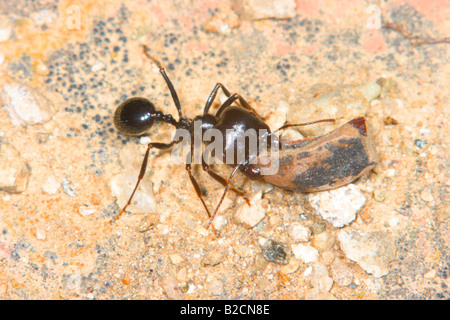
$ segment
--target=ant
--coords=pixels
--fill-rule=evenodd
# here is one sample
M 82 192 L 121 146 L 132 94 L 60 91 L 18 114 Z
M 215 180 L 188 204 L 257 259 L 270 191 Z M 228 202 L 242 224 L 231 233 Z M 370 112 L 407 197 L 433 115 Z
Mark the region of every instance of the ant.
M 247 147 L 238 146 L 239 135 L 249 129 L 260 130 L 267 132 L 265 138 L 270 137 L 275 133 L 288 127 L 309 125 L 321 122 L 335 122 L 335 119 L 325 119 L 297 124 L 285 124 L 275 131 L 271 132 L 269 127 L 257 113 L 241 95 L 236 93 L 232 94 L 223 84 L 217 82 L 207 100 L 202 114 L 192 119 L 183 115 L 179 99 L 175 90 L 161 63 L 147 52 L 148 48 L 144 44 L 143 52 L 158 68 L 166 83 L 178 113 L 178 121 L 171 115 L 157 110 L 152 102 L 145 98 L 139 97 L 132 97 L 122 102 L 117 108 L 114 115 L 114 124 L 119 131 L 125 134 L 136 136 L 143 134 L 151 128 L 155 121 L 165 122 L 179 130 L 183 129 L 189 132 L 191 139 L 189 156 L 191 161 L 187 161 L 185 167 L 193 186 L 209 217 L 207 228 L 211 226 L 214 219 L 226 194 L 229 189 L 242 196 L 249 206 L 250 202 L 243 191 L 231 185 L 231 181 L 238 170 L 252 180 L 270 179 L 262 173 L 262 165 L 249 163 L 253 159 L 259 156 L 260 150 L 250 153 Z M 233 151 L 235 156 L 232 163 L 226 163 L 234 168 L 227 179 L 213 171 L 202 156 L 202 169 L 223 186 L 224 190 L 219 202 L 214 211 L 210 212 L 203 198 L 200 186 L 193 175 L 191 166 L 194 148 L 194 124 L 197 120 L 201 123 L 202 141 L 206 144 L 211 143 L 203 140 L 203 134 L 210 129 L 218 129 L 223 135 L 223 148 L 219 157 L 225 160 L 228 151 Z M 154 148 L 163 150 L 171 148 L 183 140 L 175 137 L 170 143 L 152 142 L 148 144 L 141 166 L 137 182 L 127 203 L 111 222 L 117 220 L 125 211 L 130 204 L 139 185 L 145 174 L 150 150 Z M 221 105 L 215 114 L 208 113 L 220 88 L 228 98 Z M 303 143 L 294 142 L 278 146 L 305 154 L 305 143 L 315 140 L 307 137 Z M 339 186 L 339 182 L 328 181 L 331 188 Z M 283 179 L 284 173 L 272 174 L 272 177 Z M 237 161 L 236 154 L 245 155 L 243 161 Z M 285 189 L 299 189 L 294 187 L 277 184 Z M 354 127 L 361 128 L 364 124 L 360 120 Z M 296 172 L 295 166 L 288 170 Z M 268 181 L 276 186 L 277 182 Z

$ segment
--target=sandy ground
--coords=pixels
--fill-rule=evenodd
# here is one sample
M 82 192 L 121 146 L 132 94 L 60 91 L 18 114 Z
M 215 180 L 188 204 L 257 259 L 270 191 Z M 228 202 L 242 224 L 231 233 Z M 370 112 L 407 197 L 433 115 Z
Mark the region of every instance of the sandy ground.
M 2 100 L 0 111 L 0 299 L 304 299 L 449 299 L 449 179 L 448 136 L 450 69 L 448 43 L 428 44 L 407 37 L 418 36 L 428 40 L 448 37 L 450 9 L 447 1 L 416 0 L 381 2 L 359 1 L 286 1 L 286 12 L 269 11 L 277 16 L 266 18 L 270 0 L 243 10 L 241 1 L 88 1 L 17 1 L 0 2 L 0 65 Z M 144 184 L 151 205 L 123 215 L 114 225 L 108 222 L 121 210 L 112 189 L 116 178 L 130 193 L 124 174 L 136 179 L 148 140 L 169 142 L 175 130 L 166 125 L 154 125 L 145 139 L 123 136 L 113 127 L 112 118 L 116 106 L 127 97 L 138 95 L 150 98 L 160 111 L 177 114 L 162 76 L 142 53 L 142 43 L 162 61 L 177 90 L 184 114 L 193 117 L 201 112 L 211 90 L 218 81 L 245 97 L 271 125 L 339 116 L 346 122 L 357 114 L 366 115 L 380 160 L 374 171 L 354 183 L 366 201 L 353 222 L 337 228 L 316 213 L 307 194 L 286 191 L 254 183 L 239 175 L 233 182 L 251 198 L 262 189 L 259 203 L 265 217 L 251 229 L 236 220 L 235 214 L 245 203 L 230 192 L 219 214 L 220 237 L 205 228 L 208 219 L 181 161 L 168 152 L 152 151 Z M 372 101 L 365 101 L 356 110 L 346 107 L 336 112 L 330 104 L 318 109 L 310 102 L 311 88 L 318 84 L 334 88 L 343 85 L 353 88 L 382 79 L 381 94 Z M 194 171 L 210 208 L 216 205 L 224 189 L 196 166 Z M 344 235 L 357 234 L 356 244 L 362 252 L 374 252 L 377 271 L 370 270 L 363 258 L 356 258 L 343 248 Z M 32 93 L 33 111 L 19 108 L 30 104 L 12 101 L 19 86 Z M 286 257 L 267 261 L 267 243 L 279 243 Z M 292 232 L 292 225 L 308 228 L 310 234 L 301 241 Z M 405 32 L 387 28 L 377 28 L 377 22 L 400 25 Z M 216 170 L 226 176 L 230 168 L 217 166 Z

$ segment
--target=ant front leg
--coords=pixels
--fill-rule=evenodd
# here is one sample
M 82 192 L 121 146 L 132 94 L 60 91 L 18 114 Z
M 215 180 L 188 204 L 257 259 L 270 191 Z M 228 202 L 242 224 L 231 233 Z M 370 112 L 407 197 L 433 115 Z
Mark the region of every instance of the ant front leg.
M 202 157 L 202 166 L 203 170 L 207 172 L 214 179 L 225 187 L 226 187 L 227 183 L 227 180 L 221 176 L 211 170 L 210 166 L 208 165 Z M 250 201 L 249 200 L 243 191 L 234 187 L 230 185 L 229 188 L 233 191 L 239 195 L 243 197 L 247 204 L 250 205 Z
M 135 193 L 136 192 L 139 185 L 145 174 L 148 161 L 149 154 L 151 149 L 153 148 L 162 149 L 167 149 L 171 147 L 175 144 L 179 142 L 174 140 L 170 143 L 159 143 L 157 142 L 148 144 L 146 152 L 143 160 L 138 178 L 138 180 L 128 201 L 124 207 L 122 209 L 110 222 L 111 223 L 115 222 L 126 210 L 129 205 L 130 205 Z
M 216 116 L 219 117 L 222 112 L 227 108 L 231 106 L 234 101 L 238 100 L 242 105 L 242 107 L 250 111 L 260 118 L 261 120 L 262 118 L 246 101 L 240 94 L 236 93 L 232 95 L 224 102 L 216 113 Z
M 189 155 L 190 159 L 190 161 L 187 159 L 185 167 L 188 173 L 191 182 L 194 187 L 195 190 L 198 197 L 201 201 L 209 217 L 211 217 L 211 215 L 204 201 L 201 190 L 199 185 L 194 177 L 191 172 L 191 165 L 193 157 L 194 145 L 194 140 L 192 139 L 190 148 L 191 147 Z
M 209 221 L 207 225 L 207 228 L 211 227 L 211 226 L 216 215 L 223 201 L 228 190 L 231 186 L 231 181 L 235 174 L 238 170 L 243 164 L 241 163 L 234 168 L 229 177 L 226 181 L 225 188 L 221 198 L 216 208 L 212 214 Z
M 232 98 L 230 103 L 224 108 L 223 109 L 223 105 L 222 105 L 217 113 L 215 114 L 219 114 L 219 111 L 222 112 L 225 108 L 230 106 L 234 101 L 238 100 L 241 105 L 241 106 L 257 115 L 261 118 L 258 114 L 241 95 L 237 94 L 231 95 L 230 91 L 221 83 L 217 83 L 211 93 L 206 103 L 204 110 L 204 114 L 208 113 L 209 110 L 216 96 L 219 89 L 222 88 L 223 91 L 227 97 L 228 98 L 235 97 L 233 98 Z
M 228 90 L 223 84 L 219 83 L 217 83 L 213 89 L 208 99 L 207 100 L 204 110 L 204 114 L 207 114 L 216 96 L 219 89 L 222 88 L 222 90 L 227 97 L 228 99 L 231 95 L 231 94 Z

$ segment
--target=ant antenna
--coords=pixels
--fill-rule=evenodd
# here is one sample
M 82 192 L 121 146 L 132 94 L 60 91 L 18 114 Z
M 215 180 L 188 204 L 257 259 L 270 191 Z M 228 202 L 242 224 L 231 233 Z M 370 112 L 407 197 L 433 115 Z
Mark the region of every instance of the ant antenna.
M 163 66 L 162 66 L 161 62 L 152 56 L 147 52 L 149 48 L 145 45 L 143 45 L 143 51 L 146 56 L 159 68 L 159 70 L 163 77 L 170 91 L 173 100 L 177 109 L 179 115 L 179 119 L 183 117 L 180 104 L 179 99 L 172 83 L 168 77 Z

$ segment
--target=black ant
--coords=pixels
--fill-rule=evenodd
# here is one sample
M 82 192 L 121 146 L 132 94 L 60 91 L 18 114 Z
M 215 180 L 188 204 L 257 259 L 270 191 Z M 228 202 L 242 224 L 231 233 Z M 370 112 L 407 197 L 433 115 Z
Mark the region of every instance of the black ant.
M 178 121 L 173 116 L 156 110 L 155 105 L 146 98 L 136 97 L 130 98 L 121 103 L 116 110 L 114 116 L 114 124 L 119 131 L 125 134 L 137 136 L 143 134 L 151 128 L 155 121 L 165 122 L 173 126 L 178 130 L 183 129 L 188 131 L 191 137 L 190 153 L 188 155 L 191 161 L 187 161 L 185 167 L 193 186 L 209 217 L 207 228 L 210 227 L 229 188 L 244 198 L 249 206 L 250 202 L 242 190 L 234 187 L 230 184 L 235 173 L 239 170 L 252 180 L 268 179 L 261 172 L 263 166 L 249 162 L 259 155 L 259 149 L 252 153 L 248 151 L 247 146 L 243 147 L 237 144 L 238 136 L 249 129 L 260 130 L 267 132 L 265 139 L 278 131 L 293 126 L 300 126 L 323 122 L 334 122 L 336 119 L 325 119 L 299 124 L 286 124 L 272 133 L 269 127 L 257 113 L 242 96 L 236 93 L 232 94 L 223 84 L 217 83 L 207 99 L 203 113 L 192 119 L 183 115 L 179 99 L 175 90 L 161 63 L 147 52 L 147 47 L 143 45 L 144 53 L 159 69 L 168 87 L 175 105 L 178 112 Z M 191 166 L 194 148 L 194 125 L 195 121 L 200 121 L 202 134 L 211 129 L 217 129 L 223 134 L 224 140 L 222 153 L 218 156 L 225 160 L 227 153 L 232 149 L 234 155 L 245 153 L 243 161 L 237 161 L 235 156 L 233 163 L 226 163 L 234 168 L 227 179 L 212 171 L 210 166 L 202 156 L 202 168 L 213 178 L 225 187 L 223 194 L 215 210 L 211 213 L 205 204 L 200 187 L 191 171 Z M 141 180 L 143 179 L 146 169 L 150 150 L 154 148 L 161 149 L 169 149 L 183 140 L 175 138 L 169 143 L 152 142 L 148 144 L 135 187 L 127 203 L 112 221 L 118 219 L 129 206 Z M 308 152 L 303 152 L 306 144 L 314 139 L 308 138 L 299 142 L 289 142 L 285 144 L 285 148 L 300 152 L 304 155 Z M 220 88 L 227 98 L 215 114 L 208 113 Z M 366 125 L 360 121 L 353 125 L 362 134 L 362 126 Z M 328 181 L 330 188 L 338 187 L 340 183 L 336 184 L 332 181 Z M 279 173 L 275 173 L 273 177 L 287 180 Z M 300 190 L 300 188 L 278 185 L 283 188 Z M 292 167 L 290 171 L 295 172 L 296 168 Z M 280 150 L 283 145 L 279 144 Z M 211 142 L 203 141 L 207 144 Z

